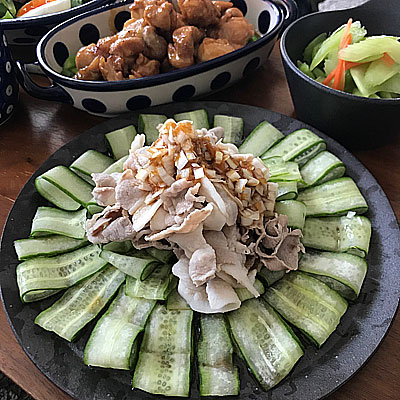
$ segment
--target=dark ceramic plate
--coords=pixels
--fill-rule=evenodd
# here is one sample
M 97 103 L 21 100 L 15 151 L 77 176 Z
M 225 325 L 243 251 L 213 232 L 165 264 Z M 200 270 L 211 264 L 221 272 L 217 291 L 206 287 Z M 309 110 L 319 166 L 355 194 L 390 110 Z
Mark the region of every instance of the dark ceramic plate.
M 288 377 L 274 389 L 266 393 L 261 391 L 243 364 L 239 364 L 241 385 L 240 399 L 270 399 L 307 400 L 320 399 L 331 393 L 349 379 L 372 355 L 388 329 L 397 308 L 400 286 L 398 270 L 400 255 L 400 236 L 397 222 L 388 200 L 377 182 L 364 166 L 339 144 L 317 131 L 327 141 L 328 149 L 340 157 L 347 166 L 347 173 L 355 180 L 370 206 L 368 217 L 372 220 L 373 231 L 370 254 L 368 258 L 369 269 L 359 299 L 350 306 L 337 329 L 319 351 L 308 345 L 303 357 Z M 61 164 L 68 165 L 85 150 L 93 148 L 105 152 L 104 134 L 131 123 L 137 124 L 138 113 L 107 121 L 87 131 L 57 151 L 37 170 L 20 193 L 9 215 L 2 238 L 0 276 L 2 298 L 6 313 L 16 336 L 24 350 L 41 371 L 54 383 L 73 397 L 80 400 L 93 399 L 161 399 L 155 396 L 131 390 L 131 373 L 123 371 L 89 368 L 83 364 L 82 353 L 93 323 L 76 343 L 70 344 L 55 335 L 36 326 L 33 321 L 37 314 L 53 302 L 54 298 L 37 303 L 23 305 L 19 298 L 16 282 L 15 267 L 18 262 L 13 249 L 13 240 L 29 236 L 31 222 L 37 207 L 46 204 L 34 189 L 34 179 L 49 168 Z M 167 105 L 154 108 L 150 111 L 171 116 L 175 113 L 201 108 L 208 110 L 210 121 L 216 113 L 240 116 L 244 119 L 246 134 L 263 120 L 268 120 L 285 133 L 309 126 L 286 116 L 259 108 L 236 104 L 213 102 L 197 102 L 193 103 Z M 191 393 L 194 400 L 200 398 L 197 388 L 197 376 L 194 376 Z

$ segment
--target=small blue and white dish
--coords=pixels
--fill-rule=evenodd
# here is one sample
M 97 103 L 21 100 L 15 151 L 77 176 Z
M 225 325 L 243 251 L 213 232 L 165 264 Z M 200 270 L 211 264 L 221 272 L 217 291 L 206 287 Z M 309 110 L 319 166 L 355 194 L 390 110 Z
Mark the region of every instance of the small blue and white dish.
M 24 51 L 28 48 L 26 47 L 32 48 L 36 47 L 40 39 L 53 28 L 59 24 L 70 19 L 71 18 L 111 2 L 110 0 L 91 0 L 79 6 L 71 8 L 67 10 L 51 14 L 33 17 L 8 19 L 2 19 L 0 23 L 10 46 L 24 46 Z
M 80 81 L 61 75 L 62 66 L 67 57 L 75 54 L 83 46 L 95 42 L 100 38 L 111 35 L 122 29 L 123 23 L 130 18 L 129 6 L 132 1 L 106 6 L 86 13 L 61 24 L 48 33 L 40 42 L 37 49 L 37 58 L 42 69 L 54 84 L 47 88 L 37 86 L 30 78 L 23 63 L 17 62 L 20 83 L 29 94 L 38 98 L 68 103 L 79 109 L 98 115 L 111 117 L 122 113 L 170 102 L 186 101 L 194 97 L 219 90 L 252 73 L 265 62 L 285 25 L 296 17 L 296 3 L 292 0 L 231 0 L 243 13 L 262 37 L 242 48 L 212 60 L 185 68 L 138 79 L 118 81 Z
M 6 38 L 0 24 L 0 125 L 6 122 L 11 116 L 18 102 L 18 85 L 15 74 L 14 67 L 11 60 L 11 57 Z

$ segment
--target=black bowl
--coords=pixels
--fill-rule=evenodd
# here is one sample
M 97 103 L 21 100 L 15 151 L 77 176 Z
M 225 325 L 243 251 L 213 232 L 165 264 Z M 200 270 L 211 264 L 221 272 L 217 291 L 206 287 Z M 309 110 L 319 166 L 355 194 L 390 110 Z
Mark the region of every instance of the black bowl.
M 379 146 L 388 141 L 399 132 L 398 123 L 400 108 L 400 99 L 373 99 L 361 97 L 331 89 L 319 83 L 302 73 L 296 66 L 297 60 L 302 59 L 302 54 L 307 44 L 319 34 L 325 32 L 330 33 L 343 24 L 351 17 L 355 20 L 360 20 L 367 30 L 369 35 L 391 35 L 400 36 L 400 2 L 396 0 L 372 0 L 359 7 L 340 11 L 320 12 L 308 15 L 296 21 L 287 28 L 282 37 L 281 44 L 281 52 L 285 70 L 296 112 L 297 118 L 325 132 L 349 148 L 370 148 Z

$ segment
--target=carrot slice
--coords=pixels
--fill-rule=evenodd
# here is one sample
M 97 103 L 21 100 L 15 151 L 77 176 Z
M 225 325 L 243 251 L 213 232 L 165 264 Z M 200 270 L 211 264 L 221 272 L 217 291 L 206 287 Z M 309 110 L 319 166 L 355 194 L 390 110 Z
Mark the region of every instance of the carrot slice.
M 340 88 L 340 83 L 344 69 L 344 61 L 340 59 L 339 60 L 338 65 L 336 69 L 335 77 L 334 78 L 334 82 L 332 87 L 337 90 Z
M 334 80 L 333 88 L 339 90 L 344 90 L 345 82 L 345 71 L 346 73 L 345 65 L 345 61 L 341 59 L 339 59 L 337 69 Z M 352 36 L 350 32 L 351 22 L 351 18 L 346 28 L 349 27 L 348 31 L 346 36 L 341 44 L 342 48 L 346 48 L 350 43 L 351 45 L 352 37 Z
M 342 49 L 347 46 L 346 45 L 348 37 L 348 36 L 350 33 L 351 26 L 353 21 L 351 17 L 348 21 L 343 33 L 342 37 L 340 42 L 339 49 Z
M 387 52 L 385 52 L 382 57 L 382 59 L 386 64 L 390 66 L 394 65 L 395 61 Z
M 345 61 L 345 71 L 346 71 L 354 67 L 356 67 L 361 65 L 364 63 L 353 62 Z
M 325 86 L 330 86 L 330 84 L 335 75 L 337 67 L 322 81 L 322 84 L 327 85 Z
M 339 90 L 343 90 L 345 82 L 346 62 L 340 58 L 336 67 L 322 82 L 324 85 L 333 87 L 335 89 Z M 350 31 L 353 20 L 350 18 L 347 23 L 342 36 L 339 47 L 339 50 L 346 47 L 351 44 L 352 38 Z M 332 79 L 334 84 L 331 86 Z

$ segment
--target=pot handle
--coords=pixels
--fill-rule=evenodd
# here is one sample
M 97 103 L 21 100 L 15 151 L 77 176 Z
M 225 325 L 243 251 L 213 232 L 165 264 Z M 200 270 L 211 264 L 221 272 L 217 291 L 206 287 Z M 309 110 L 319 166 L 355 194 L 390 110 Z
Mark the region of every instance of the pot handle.
M 272 0 L 273 3 L 282 10 L 284 17 L 284 21 L 281 29 L 281 33 L 283 33 L 286 28 L 300 16 L 299 13 L 299 9 L 297 4 L 295 0 Z
M 61 87 L 57 84 L 53 82 L 51 86 L 47 87 L 43 87 L 38 85 L 32 80 L 28 71 L 27 70 L 27 65 L 21 61 L 16 61 L 16 70 L 17 78 L 20 84 L 27 93 L 32 96 L 39 99 L 46 100 L 55 101 L 68 104 L 73 104 L 73 101 L 70 95 Z

